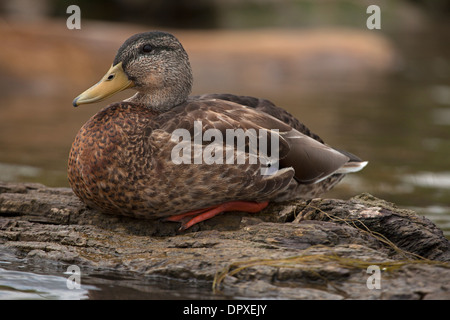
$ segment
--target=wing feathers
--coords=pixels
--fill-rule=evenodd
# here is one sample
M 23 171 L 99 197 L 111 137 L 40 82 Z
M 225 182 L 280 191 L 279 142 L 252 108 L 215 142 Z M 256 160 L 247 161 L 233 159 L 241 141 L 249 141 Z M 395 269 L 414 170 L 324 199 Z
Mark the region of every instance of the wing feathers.
M 290 147 L 290 151 L 286 157 L 280 161 L 281 167 L 293 167 L 295 171 L 295 177 L 298 182 L 304 184 L 316 183 L 326 178 L 335 173 L 349 161 L 349 157 L 332 148 L 313 139 L 293 129 L 289 132 L 282 134 L 283 138 L 288 141 Z
M 274 134 L 278 136 L 279 169 L 292 167 L 295 171 L 295 178 L 298 183 L 305 184 L 318 183 L 334 174 L 338 174 L 359 171 L 367 164 L 349 152 L 337 150 L 324 144 L 320 138 L 312 133 L 301 123 L 282 109 L 275 106 L 268 101 L 254 98 L 229 95 L 206 95 L 198 97 L 193 97 L 185 103 L 164 114 L 166 121 L 162 121 L 164 130 L 169 132 L 174 128 L 184 128 L 191 132 L 192 137 L 194 121 L 201 121 L 203 132 L 211 128 L 219 130 L 224 138 L 228 129 L 259 130 L 263 129 L 267 131 L 267 143 L 269 151 L 271 147 L 270 137 Z M 296 121 L 284 121 L 286 117 Z

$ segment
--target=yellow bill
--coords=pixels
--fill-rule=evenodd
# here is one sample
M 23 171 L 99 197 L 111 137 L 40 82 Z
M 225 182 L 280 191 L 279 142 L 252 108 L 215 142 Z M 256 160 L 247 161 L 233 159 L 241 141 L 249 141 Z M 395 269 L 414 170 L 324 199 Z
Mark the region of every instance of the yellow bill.
M 85 91 L 73 100 L 73 106 L 76 107 L 82 104 L 87 104 L 97 102 L 102 100 L 116 93 L 131 87 L 134 86 L 133 81 L 129 80 L 122 67 L 122 61 L 119 64 L 113 65 L 99 82 L 90 88 Z

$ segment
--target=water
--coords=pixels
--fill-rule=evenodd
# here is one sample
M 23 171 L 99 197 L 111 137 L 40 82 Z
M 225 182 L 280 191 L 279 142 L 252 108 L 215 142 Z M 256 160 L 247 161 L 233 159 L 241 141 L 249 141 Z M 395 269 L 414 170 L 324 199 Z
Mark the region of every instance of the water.
M 84 286 L 78 290 L 69 290 L 66 283 L 67 278 L 49 273 L 41 269 L 36 272 L 32 272 L 31 268 L 24 259 L 18 259 L 13 255 L 2 252 L 0 255 L 0 300 L 53 300 L 57 299 L 66 300 L 74 300 L 85 299 L 89 296 L 87 289 L 96 289 L 92 286 Z
M 38 264 L 25 258 L 21 259 L 9 253 L 0 252 L 0 300 L 76 300 L 99 299 L 103 300 L 120 299 L 144 300 L 211 299 L 222 299 L 231 298 L 220 294 L 212 294 L 211 283 L 197 281 L 193 282 L 179 281 L 162 277 L 146 277 L 142 275 L 136 276 L 104 271 L 99 272 L 89 268 L 83 267 L 79 279 L 79 287 L 68 286 L 67 282 L 72 273 L 67 271 L 68 265 L 58 263 Z

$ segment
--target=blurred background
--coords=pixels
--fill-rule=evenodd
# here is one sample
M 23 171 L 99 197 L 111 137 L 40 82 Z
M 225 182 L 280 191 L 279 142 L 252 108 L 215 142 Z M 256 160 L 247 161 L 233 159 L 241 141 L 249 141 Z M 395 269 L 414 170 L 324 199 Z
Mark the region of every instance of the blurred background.
M 370 162 L 362 172 L 351 175 L 326 196 L 346 199 L 362 192 L 367 192 L 427 216 L 450 236 L 450 2 L 446 0 L 367 0 L 189 0 L 108 0 L 91 1 L 35 0 L 1 0 L 0 9 L 0 181 L 16 181 L 39 182 L 49 186 L 68 186 L 66 170 L 68 153 L 77 131 L 88 119 L 107 104 L 132 95 L 133 91 L 129 90 L 97 104 L 73 108 L 71 103 L 76 96 L 99 80 L 111 65 L 118 47 L 132 34 L 155 29 L 172 32 L 179 38 L 190 56 L 195 78 L 193 94 L 210 93 L 233 93 L 267 98 L 289 111 L 332 146 L 350 151 Z M 373 3 L 381 7 L 381 30 L 368 30 L 366 8 Z M 67 7 L 74 4 L 81 8 L 81 30 L 70 30 L 66 27 Z

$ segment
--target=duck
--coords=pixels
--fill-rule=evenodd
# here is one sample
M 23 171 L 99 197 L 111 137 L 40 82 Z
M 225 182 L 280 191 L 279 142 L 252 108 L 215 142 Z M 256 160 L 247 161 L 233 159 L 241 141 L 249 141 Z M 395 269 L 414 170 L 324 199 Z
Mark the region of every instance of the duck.
M 200 222 L 225 212 L 236 211 L 255 213 L 267 207 L 269 203 L 317 197 L 331 189 L 348 173 L 360 171 L 369 163 L 349 152 L 331 147 L 288 112 L 267 99 L 223 93 L 191 96 L 193 74 L 188 55 L 180 42 L 173 34 L 161 31 L 151 31 L 133 35 L 120 46 L 110 68 L 100 81 L 72 100 L 75 107 L 100 101 L 128 88 L 137 91 L 130 98 L 110 104 L 91 117 L 80 129 L 72 145 L 68 161 L 68 181 L 74 193 L 89 207 L 108 214 L 115 214 L 144 219 L 160 219 L 181 223 L 180 230 L 185 230 Z

